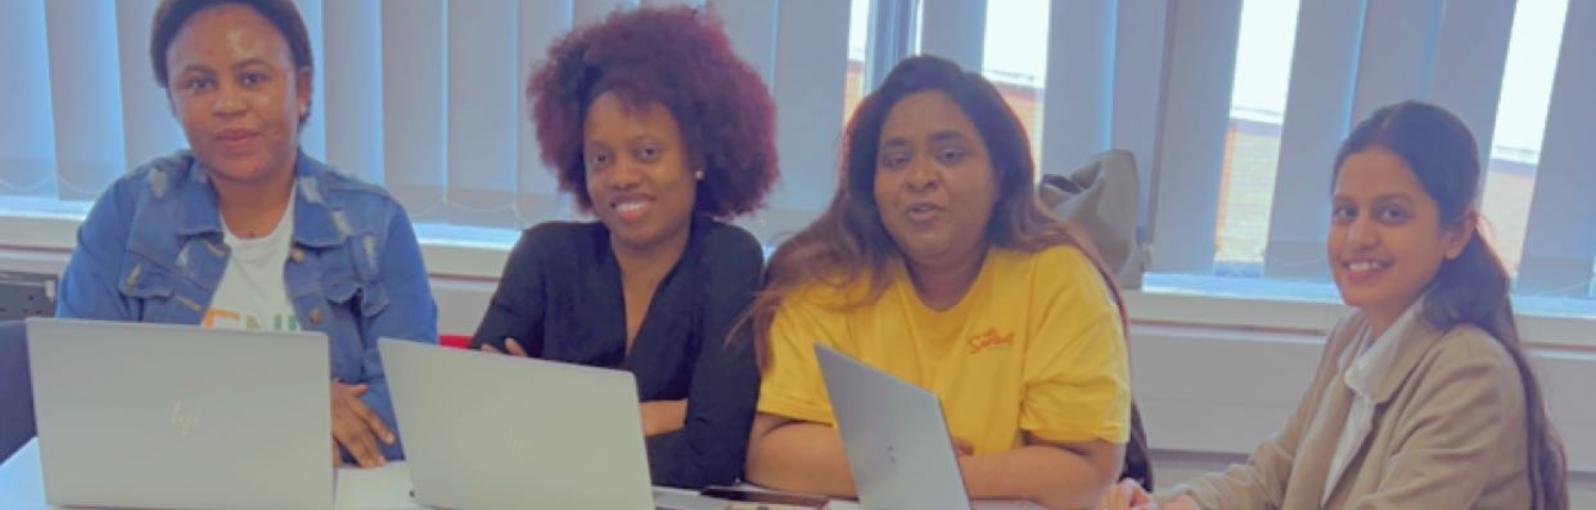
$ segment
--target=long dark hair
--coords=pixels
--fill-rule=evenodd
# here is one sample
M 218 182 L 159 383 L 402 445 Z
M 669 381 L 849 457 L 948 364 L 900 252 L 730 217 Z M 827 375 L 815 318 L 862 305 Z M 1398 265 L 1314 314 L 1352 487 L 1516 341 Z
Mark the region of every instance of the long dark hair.
M 897 63 L 880 87 L 861 101 L 845 130 L 838 188 L 827 210 L 816 221 L 779 246 L 770 260 L 764 289 L 758 294 L 750 312 L 756 348 L 762 367 L 768 359 L 769 327 L 783 298 L 806 283 L 823 282 L 843 288 L 868 278 L 871 291 L 853 306 L 877 300 L 890 283 L 889 264 L 900 253 L 880 220 L 874 193 L 879 138 L 890 109 L 906 97 L 919 92 L 937 91 L 947 95 L 970 119 L 988 148 L 999 194 L 986 233 L 986 241 L 993 246 L 1031 252 L 1059 244 L 1079 245 L 1066 230 L 1063 222 L 1046 210 L 1035 192 L 1036 169 L 1023 126 L 994 86 L 977 73 L 967 72 L 951 61 L 933 56 L 915 56 Z M 1120 300 L 1111 280 L 1103 273 L 1105 282 Z
M 1524 351 L 1511 304 L 1509 275 L 1490 243 L 1476 232 L 1457 258 L 1444 262 L 1429 286 L 1422 318 L 1442 331 L 1464 323 L 1480 327 L 1498 340 L 1514 361 L 1524 386 L 1529 478 L 1534 494 L 1534 510 L 1563 510 L 1570 506 L 1566 485 L 1566 461 L 1562 445 L 1546 411 L 1542 392 Z M 1447 110 L 1426 103 L 1410 101 L 1384 107 L 1358 125 L 1338 151 L 1335 166 L 1336 176 L 1346 157 L 1376 147 L 1386 148 L 1405 162 L 1430 197 L 1438 204 L 1442 225 L 1462 229 L 1478 196 L 1482 168 L 1476 141 L 1464 123 Z

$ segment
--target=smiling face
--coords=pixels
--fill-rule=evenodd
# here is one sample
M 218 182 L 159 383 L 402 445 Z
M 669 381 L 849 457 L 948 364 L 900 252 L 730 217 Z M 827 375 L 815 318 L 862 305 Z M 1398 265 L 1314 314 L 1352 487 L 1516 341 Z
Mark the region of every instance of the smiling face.
M 583 155 L 586 175 L 586 191 L 592 202 L 592 211 L 609 229 L 614 240 L 634 248 L 646 248 L 687 234 L 696 197 L 696 180 L 689 169 L 688 160 L 678 124 L 668 108 L 657 102 L 628 106 L 614 92 L 606 92 L 597 97 L 588 109 L 584 129 Z
M 165 58 L 169 70 L 167 89 L 172 107 L 197 158 L 213 177 L 240 183 L 258 182 L 291 170 L 296 153 L 299 120 L 309 108 L 311 70 L 295 68 L 288 42 L 270 21 L 246 5 L 226 4 L 204 8 L 191 16 L 174 38 Z
M 997 184 L 987 147 L 969 117 L 947 96 L 941 92 L 927 91 L 906 96 L 891 108 L 884 123 L 878 144 L 874 188 L 876 204 L 883 225 L 898 247 L 912 264 L 930 267 L 954 267 L 985 252 L 987 230 L 997 199 Z
M 1344 158 L 1335 183 L 1332 220 L 1327 246 L 1333 276 L 1345 303 L 1364 310 L 1368 315 L 1394 318 L 1402 313 L 1429 285 L 1444 262 L 1459 256 L 1470 237 L 1475 219 L 1471 212 L 1462 226 L 1444 225 L 1436 202 L 1425 190 L 1405 161 L 1384 147 L 1375 146 Z

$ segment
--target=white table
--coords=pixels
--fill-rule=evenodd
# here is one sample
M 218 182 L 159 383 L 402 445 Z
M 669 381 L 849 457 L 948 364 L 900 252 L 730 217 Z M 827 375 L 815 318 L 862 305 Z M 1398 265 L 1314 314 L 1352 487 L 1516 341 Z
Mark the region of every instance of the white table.
M 407 466 L 402 462 L 393 462 L 380 469 L 366 470 L 355 468 L 340 468 L 337 473 L 336 496 L 336 510 L 426 510 L 409 497 L 411 485 Z M 37 442 L 33 440 L 0 466 L 0 510 L 48 510 L 55 508 L 46 504 Z M 833 501 L 828 510 L 859 510 L 857 504 L 851 502 Z M 692 493 L 673 489 L 660 489 L 681 494 Z

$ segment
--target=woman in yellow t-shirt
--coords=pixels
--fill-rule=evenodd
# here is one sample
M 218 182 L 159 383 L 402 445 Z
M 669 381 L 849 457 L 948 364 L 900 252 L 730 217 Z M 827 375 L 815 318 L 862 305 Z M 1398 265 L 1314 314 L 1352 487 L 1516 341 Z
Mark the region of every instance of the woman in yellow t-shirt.
M 1117 476 L 1130 430 L 1130 394 L 1127 357 L 1117 293 L 1100 269 L 1035 197 L 1035 168 L 1022 125 L 989 81 L 936 57 L 914 57 L 899 63 L 878 90 L 863 100 L 847 127 L 840 188 L 824 216 L 778 248 L 767 272 L 768 284 L 751 311 L 764 373 L 746 470 L 749 481 L 783 490 L 854 496 L 855 489 L 812 348 L 817 341 L 932 392 L 941 399 L 970 496 L 979 499 L 1026 499 L 1053 508 L 1092 507 Z

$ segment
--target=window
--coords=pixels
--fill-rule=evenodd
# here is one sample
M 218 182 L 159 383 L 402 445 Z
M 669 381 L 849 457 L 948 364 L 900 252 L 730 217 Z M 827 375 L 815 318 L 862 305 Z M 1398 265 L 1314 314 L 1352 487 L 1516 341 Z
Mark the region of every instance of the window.
M 1243 4 L 1224 161 L 1216 238 L 1215 267 L 1218 274 L 1254 276 L 1259 275 L 1268 238 L 1270 219 L 1294 46 L 1299 5 L 1297 0 L 1247 0 Z
M 1044 0 L 989 0 L 987 4 L 985 38 L 982 59 L 982 74 L 994 84 L 1020 119 L 1029 137 L 1033 160 L 1040 162 L 1043 106 L 1046 78 L 1049 19 L 1051 2 Z
M 1481 209 L 1485 220 L 1486 232 L 1511 273 L 1516 274 L 1522 259 L 1530 206 L 1533 197 L 1536 173 L 1568 7 L 1568 0 L 1519 0 L 1516 5 L 1496 120 Z
M 851 7 L 847 67 L 843 111 L 844 122 L 851 118 L 853 112 L 864 95 L 865 68 L 870 38 L 871 14 L 871 0 L 851 0 Z
M 1566 31 L 1573 47 L 1587 47 L 1595 36 L 1564 27 L 1586 27 L 1596 10 L 1571 0 L 1518 0 L 1511 25 L 1486 3 L 1451 2 L 1446 13 L 1408 2 L 1339 3 L 1292 0 L 1215 0 L 1172 4 L 1153 1 L 1107 2 L 1100 11 L 1115 26 L 1075 47 L 1106 85 L 1077 96 L 1056 85 L 1053 118 L 1047 118 L 1048 59 L 1075 59 L 1052 45 L 1050 8 L 1078 9 L 1074 3 L 1045 0 L 768 2 L 705 2 L 722 19 L 735 48 L 768 79 L 778 110 L 778 147 L 786 170 L 766 211 L 744 224 L 770 242 L 807 224 L 830 200 L 840 128 L 875 81 L 903 55 L 925 51 L 947 55 L 990 79 L 1019 117 L 1038 156 L 1048 124 L 1057 138 L 1078 130 L 1103 135 L 1089 144 L 1133 150 L 1155 215 L 1142 233 L 1153 246 L 1153 266 L 1167 272 L 1147 281 L 1212 293 L 1334 300 L 1335 290 L 1321 273 L 1264 270 L 1266 264 L 1324 269 L 1319 203 L 1294 194 L 1299 174 L 1277 176 L 1282 161 L 1321 160 L 1323 147 L 1281 147 L 1285 122 L 1327 142 L 1343 133 L 1337 104 L 1286 112 L 1295 51 L 1345 63 L 1326 67 L 1325 87 L 1297 87 L 1303 98 L 1423 98 L 1439 51 L 1470 51 L 1481 43 L 1507 58 L 1492 131 L 1482 204 L 1488 235 L 1524 283 L 1548 267 L 1546 281 L 1524 292 L 1542 294 L 1596 308 L 1596 300 L 1574 294 L 1586 287 L 1587 251 L 1525 244 L 1590 232 L 1583 202 L 1559 192 L 1532 209 L 1537 190 L 1583 190 L 1586 155 L 1573 129 L 1547 125 L 1549 112 L 1581 111 L 1550 120 L 1581 126 L 1588 93 L 1551 92 Z M 570 28 L 570 18 L 522 8 L 536 3 L 578 8 L 591 2 L 476 0 L 469 2 L 333 2 L 304 12 L 320 54 L 318 110 L 301 140 L 309 154 L 386 185 L 408 208 L 425 243 L 503 250 L 520 226 L 572 214 L 541 161 L 515 85 L 548 42 Z M 138 164 L 186 143 L 143 63 L 151 3 L 0 1 L 0 68 L 14 71 L 0 86 L 0 191 L 0 243 L 27 244 L 34 238 L 15 235 L 18 218 L 80 218 L 105 183 Z M 1453 95 L 1461 110 L 1486 112 L 1491 93 Z M 1488 37 L 1478 35 L 1464 19 L 1497 21 Z M 53 248 L 71 246 L 70 231 L 50 236 Z M 1299 11 L 1322 29 L 1298 33 Z M 1098 107 L 1089 116 L 1068 110 L 1077 103 Z M 1077 62 L 1054 62 L 1079 73 Z

